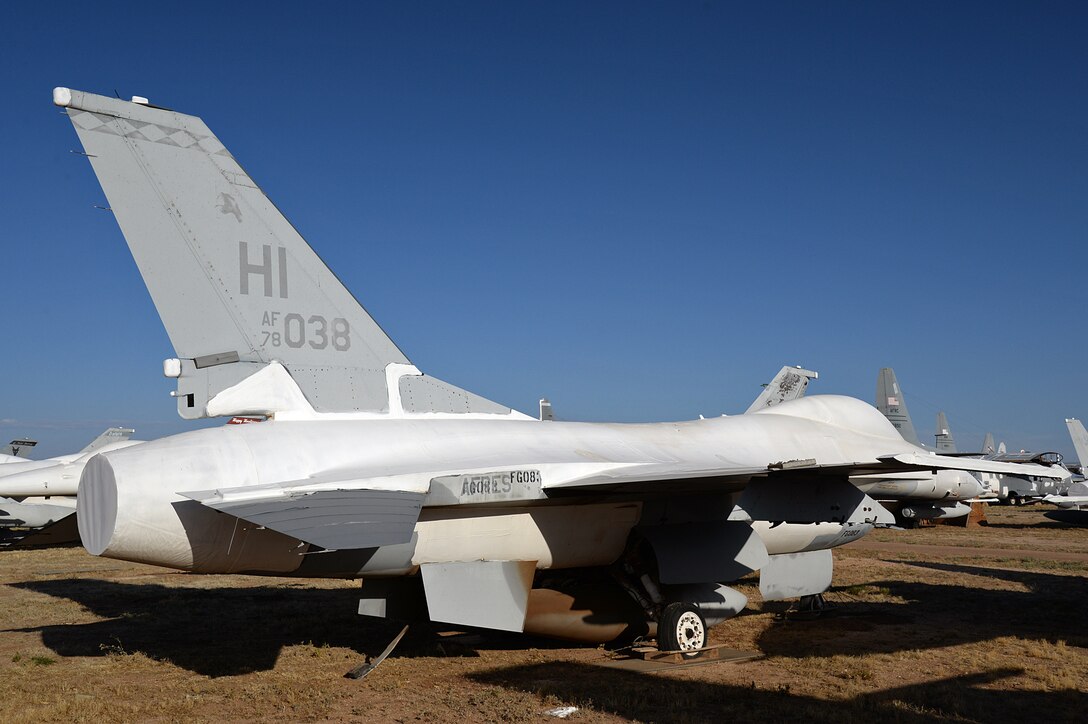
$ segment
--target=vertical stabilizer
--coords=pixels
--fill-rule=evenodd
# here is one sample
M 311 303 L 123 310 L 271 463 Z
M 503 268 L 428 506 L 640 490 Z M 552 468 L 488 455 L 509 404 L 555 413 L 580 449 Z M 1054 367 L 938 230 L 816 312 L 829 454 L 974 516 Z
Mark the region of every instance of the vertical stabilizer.
M 284 411 L 275 405 L 297 404 L 301 398 L 290 390 L 296 386 L 312 409 L 329 412 L 510 414 L 509 409 L 420 373 L 304 240 L 200 118 L 148 105 L 145 99 L 122 100 L 57 87 L 53 103 L 66 109 L 118 222 L 175 349 L 177 359 L 167 360 L 163 372 L 178 379 L 179 412 L 184 418 Z M 241 384 L 276 361 L 288 374 L 273 372 L 250 384 Z M 374 275 L 398 274 L 396 269 L 374 266 L 367 272 Z M 275 117 L 275 103 L 270 101 L 260 114 Z M 212 399 L 230 389 L 230 404 Z
M 37 445 L 37 441 L 26 438 L 19 438 L 12 440 L 9 444 L 10 454 L 14 457 L 27 457 L 26 453 L 31 450 Z
M 96 451 L 109 444 L 129 440 L 136 430 L 131 428 L 111 427 L 106 430 L 97 437 L 79 452 L 80 456 Z
M 946 415 L 943 411 L 937 412 L 936 449 L 938 453 L 954 453 L 958 452 L 948 422 Z
M 991 455 L 996 453 L 996 448 L 993 434 L 988 432 L 985 436 L 981 452 L 987 455 Z
M 1070 418 L 1065 421 L 1067 426 L 1082 470 L 1088 465 L 1088 432 L 1081 421 L 1075 418 Z
M 905 440 L 913 444 L 921 446 L 900 388 L 892 368 L 882 368 L 878 375 L 876 399 L 876 407 L 894 426 Z
M 794 367 L 784 366 L 764 388 L 744 414 L 750 413 L 773 406 L 785 401 L 799 398 L 803 396 L 810 381 L 819 377 L 817 372 L 804 369 L 799 366 Z

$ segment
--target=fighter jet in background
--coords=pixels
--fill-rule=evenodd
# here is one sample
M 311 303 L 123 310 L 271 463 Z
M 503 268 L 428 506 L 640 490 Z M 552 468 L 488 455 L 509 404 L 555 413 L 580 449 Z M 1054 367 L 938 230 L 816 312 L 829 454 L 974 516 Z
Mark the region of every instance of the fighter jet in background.
M 93 554 L 202 572 L 363 578 L 360 614 L 397 617 L 420 611 L 435 621 L 601 642 L 656 629 L 661 648 L 691 650 L 704 645 L 706 627 L 740 611 L 746 597 L 724 584 L 759 569 L 765 599 L 818 595 L 831 582 L 831 548 L 858 538 L 890 516 L 849 481 L 851 475 L 909 470 L 1005 468 L 999 463 L 941 457 L 909 444 L 873 407 L 848 397 L 824 396 L 783 402 L 751 414 L 675 423 L 615 424 L 539 420 L 429 376 L 416 368 L 343 286 L 200 119 L 148 105 L 58 88 L 53 101 L 68 112 L 177 352 L 164 363 L 183 417 L 262 415 L 267 422 L 195 431 L 93 456 L 80 481 L 77 514 L 82 543 Z M 407 276 L 404 264 L 373 272 Z
M 134 429 L 114 427 L 103 432 L 79 452 L 41 460 L 19 460 L 0 467 L 0 545 L 51 545 L 78 541 L 75 517 L 77 487 L 84 467 L 90 458 L 99 453 L 131 446 L 139 442 L 130 439 Z

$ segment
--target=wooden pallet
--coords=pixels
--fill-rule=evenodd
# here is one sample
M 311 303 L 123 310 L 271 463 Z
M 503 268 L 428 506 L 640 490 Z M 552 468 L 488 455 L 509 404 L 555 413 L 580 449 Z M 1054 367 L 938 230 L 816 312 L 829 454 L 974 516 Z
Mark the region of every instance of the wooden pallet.
M 663 651 L 651 646 L 641 646 L 626 651 L 625 655 L 611 660 L 604 665 L 608 667 L 644 671 L 653 671 L 717 663 L 739 662 L 761 657 L 761 653 L 733 649 L 719 645 L 697 650 L 693 652 Z

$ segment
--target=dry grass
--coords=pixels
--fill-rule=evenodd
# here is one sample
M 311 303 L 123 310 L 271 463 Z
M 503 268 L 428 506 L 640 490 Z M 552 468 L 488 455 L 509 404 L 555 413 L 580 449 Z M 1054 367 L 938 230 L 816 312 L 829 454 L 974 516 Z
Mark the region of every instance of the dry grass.
M 764 652 L 764 659 L 649 674 L 605 668 L 609 653 L 496 634 L 473 648 L 448 643 L 431 632 L 413 629 L 392 657 L 363 682 L 343 679 L 343 673 L 383 648 L 397 628 L 354 616 L 355 585 L 351 582 L 193 576 L 94 558 L 75 548 L 0 552 L 0 692 L 7 721 L 220 721 L 225 720 L 488 721 L 542 721 L 544 709 L 567 703 L 582 707 L 572 720 L 585 722 L 741 720 L 882 721 L 899 722 L 1024 720 L 1080 721 L 1088 703 L 1088 633 L 1081 614 L 1088 596 L 1088 562 L 1022 560 L 999 551 L 1088 551 L 1088 529 L 1062 528 L 1043 519 L 1041 510 L 996 509 L 987 528 L 876 532 L 873 539 L 958 547 L 952 556 L 845 548 L 838 551 L 832 613 L 818 620 L 776 620 L 782 604 L 762 604 L 754 580 L 740 586 L 751 597 L 750 612 L 713 630 L 713 642 Z

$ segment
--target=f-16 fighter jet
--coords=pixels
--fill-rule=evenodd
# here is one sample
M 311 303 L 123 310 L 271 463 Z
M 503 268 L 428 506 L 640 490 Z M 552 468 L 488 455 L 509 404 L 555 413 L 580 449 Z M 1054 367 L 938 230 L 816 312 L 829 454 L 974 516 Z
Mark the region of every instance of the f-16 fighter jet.
M 907 470 L 990 469 L 998 463 L 942 457 L 907 442 L 877 410 L 855 399 L 827 395 L 789 401 L 746 415 L 670 423 L 614 424 L 539 420 L 423 373 L 391 340 L 270 201 L 201 119 L 148 104 L 57 88 L 53 100 L 71 119 L 176 350 L 163 369 L 177 384 L 176 396 L 182 417 L 257 415 L 268 421 L 193 431 L 92 457 L 79 484 L 77 521 L 82 542 L 92 554 L 201 572 L 363 578 L 359 613 L 391 617 L 427 616 L 433 621 L 602 642 L 655 630 L 662 649 L 693 651 L 705 645 L 707 627 L 740 611 L 747 599 L 727 584 L 757 569 L 767 599 L 817 595 L 831 579 L 831 548 L 859 538 L 889 514 L 849 481 L 851 475 Z M 419 256 L 406 254 L 400 265 L 373 269 L 374 274 L 407 275 Z

